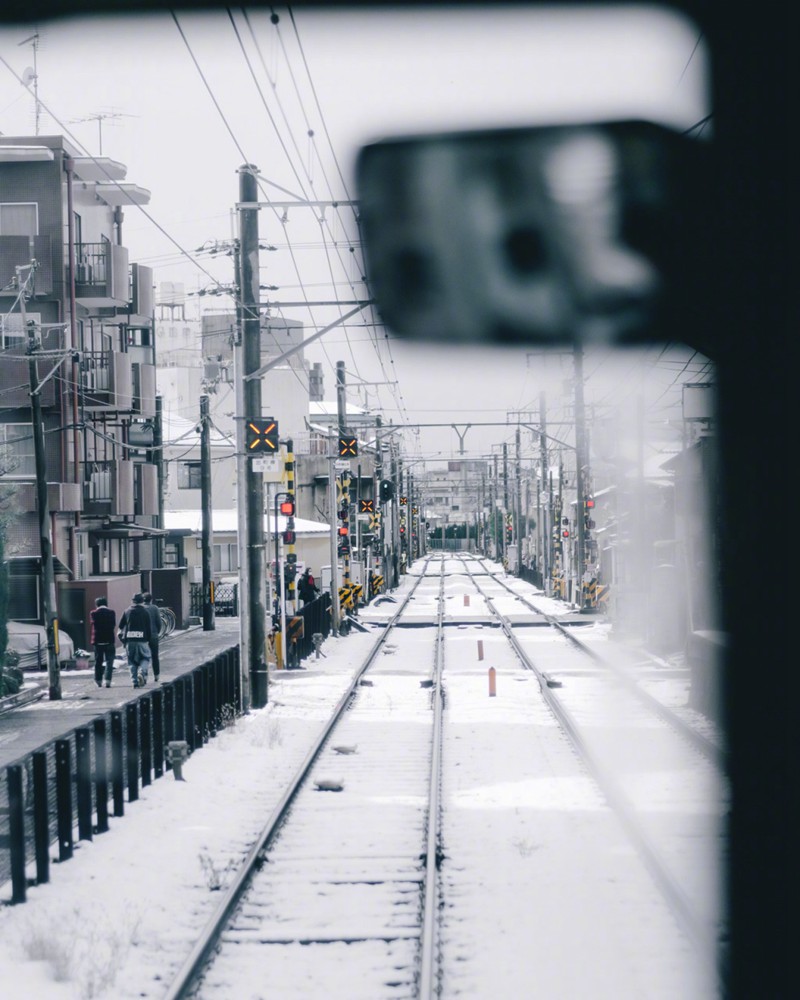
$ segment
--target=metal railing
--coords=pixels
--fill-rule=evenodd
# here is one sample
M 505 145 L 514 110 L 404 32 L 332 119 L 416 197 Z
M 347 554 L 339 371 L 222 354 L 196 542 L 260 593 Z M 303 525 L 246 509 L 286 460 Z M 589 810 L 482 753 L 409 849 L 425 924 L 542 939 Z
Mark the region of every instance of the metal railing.
M 184 742 L 189 753 L 199 750 L 242 711 L 239 649 L 236 645 L 196 668 L 132 700 L 121 710 L 113 710 L 53 741 L 7 766 L 0 782 L 0 884 L 11 881 L 12 904 L 26 901 L 27 865 L 35 861 L 37 884 L 49 881 L 50 845 L 57 842 L 59 862 L 73 856 L 75 829 L 79 840 L 88 840 L 109 830 L 109 815 L 123 817 L 126 803 L 138 800 L 140 786 L 146 786 L 172 768 L 169 746 L 175 741 Z

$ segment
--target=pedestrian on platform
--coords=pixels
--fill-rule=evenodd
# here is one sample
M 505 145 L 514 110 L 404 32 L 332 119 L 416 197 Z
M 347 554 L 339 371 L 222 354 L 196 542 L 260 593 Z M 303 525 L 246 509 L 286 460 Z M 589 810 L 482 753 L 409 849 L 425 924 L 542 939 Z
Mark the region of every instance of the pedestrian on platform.
M 161 616 L 158 607 L 153 601 L 153 595 L 148 592 L 143 593 L 144 602 L 144 606 L 150 618 L 151 628 L 151 634 L 149 642 L 154 681 L 159 682 L 160 676 L 159 639 L 161 627 Z
M 301 576 L 298 583 L 298 593 L 304 605 L 311 603 L 316 597 L 319 591 L 314 578 L 309 567 L 307 567 Z
M 123 614 L 120 620 L 118 635 L 126 648 L 128 663 L 134 688 L 142 687 L 146 684 L 150 657 L 149 639 L 151 634 L 150 617 L 144 606 L 144 599 L 140 592 L 133 596 L 132 603 Z
M 102 686 L 104 674 L 106 687 L 111 687 L 116 644 L 115 638 L 116 620 L 116 612 L 108 606 L 106 597 L 101 596 L 95 599 L 95 608 L 90 612 L 91 632 L 91 642 L 94 648 L 95 656 L 95 680 L 98 687 Z

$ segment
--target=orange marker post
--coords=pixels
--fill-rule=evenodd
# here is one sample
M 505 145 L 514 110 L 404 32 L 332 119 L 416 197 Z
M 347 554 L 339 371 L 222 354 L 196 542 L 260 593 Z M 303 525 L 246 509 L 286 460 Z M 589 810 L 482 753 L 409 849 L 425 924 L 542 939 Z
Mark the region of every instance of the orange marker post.
M 489 684 L 489 697 L 496 697 L 496 671 L 494 667 L 490 667 L 488 672 Z
M 484 657 L 483 640 L 477 640 L 478 657 L 479 661 L 482 661 Z

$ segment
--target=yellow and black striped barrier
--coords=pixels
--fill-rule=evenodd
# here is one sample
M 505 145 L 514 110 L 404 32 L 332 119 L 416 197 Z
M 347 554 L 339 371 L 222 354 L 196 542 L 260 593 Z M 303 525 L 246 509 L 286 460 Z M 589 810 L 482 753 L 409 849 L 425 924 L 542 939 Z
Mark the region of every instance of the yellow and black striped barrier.
M 287 640 L 290 642 L 294 642 L 304 637 L 304 618 L 301 616 L 296 616 L 288 619 L 287 626 Z
M 583 584 L 582 589 L 583 607 L 595 607 L 597 602 L 597 588 L 598 584 L 597 580 L 594 578 Z
M 361 583 L 356 583 L 351 586 L 353 597 L 353 605 L 356 606 L 360 603 L 363 591 L 363 587 Z
M 383 587 L 384 583 L 384 579 L 382 575 L 374 574 L 371 579 L 371 592 L 370 596 L 375 596 Z
M 597 589 L 596 600 L 597 606 L 605 610 L 609 607 L 610 589 L 609 584 L 598 584 Z
M 350 586 L 343 586 L 339 588 L 339 602 L 342 609 L 353 610 L 353 588 Z
M 553 596 L 558 599 L 565 599 L 565 577 L 562 575 L 553 577 Z

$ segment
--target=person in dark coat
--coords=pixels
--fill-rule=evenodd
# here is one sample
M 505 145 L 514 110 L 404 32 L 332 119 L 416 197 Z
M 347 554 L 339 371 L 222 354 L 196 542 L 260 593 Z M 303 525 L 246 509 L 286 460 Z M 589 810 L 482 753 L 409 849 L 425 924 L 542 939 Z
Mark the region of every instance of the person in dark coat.
M 151 656 L 149 642 L 151 634 L 150 617 L 144 606 L 144 600 L 141 592 L 134 595 L 132 603 L 122 615 L 119 625 L 118 636 L 126 648 L 128 662 L 134 689 L 146 685 L 149 664 Z
M 316 597 L 319 591 L 309 567 L 307 567 L 298 582 L 298 594 L 304 605 L 313 601 Z
M 154 681 L 158 682 L 160 678 L 159 640 L 161 625 L 161 616 L 158 607 L 153 601 L 153 595 L 146 591 L 143 595 L 145 609 L 149 614 L 151 625 L 151 634 L 149 642 Z
M 95 656 L 94 670 L 97 687 L 102 687 L 105 663 L 105 683 L 107 688 L 111 686 L 116 643 L 115 639 L 116 617 L 116 612 L 107 605 L 107 599 L 102 596 L 95 599 L 95 608 L 90 612 L 91 632 L 91 642 L 94 648 Z

